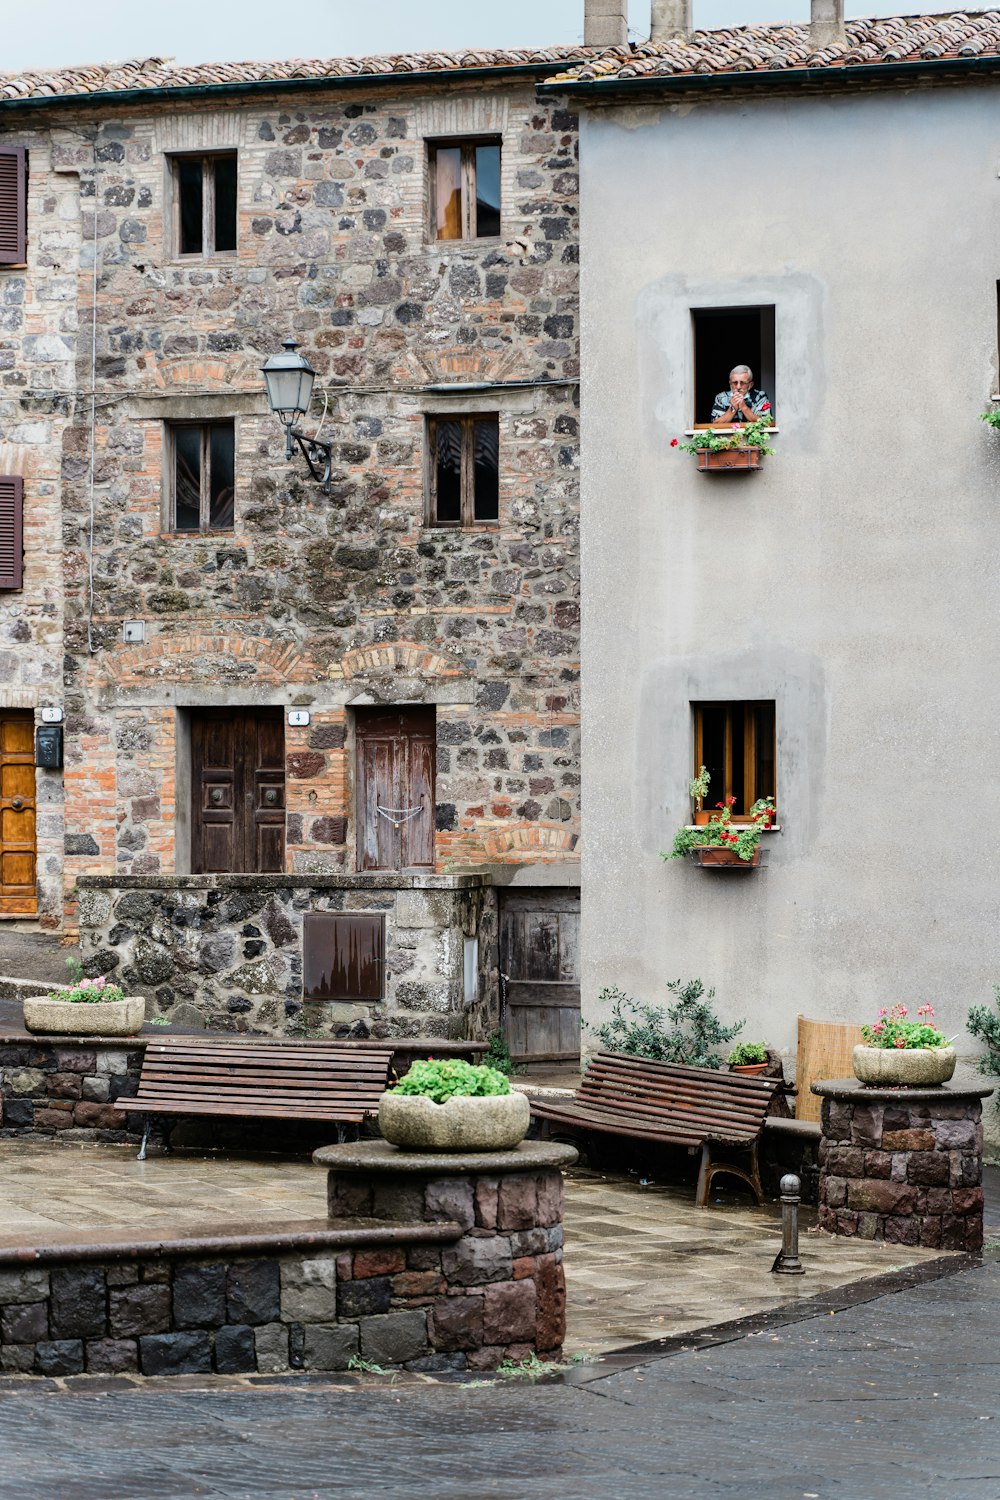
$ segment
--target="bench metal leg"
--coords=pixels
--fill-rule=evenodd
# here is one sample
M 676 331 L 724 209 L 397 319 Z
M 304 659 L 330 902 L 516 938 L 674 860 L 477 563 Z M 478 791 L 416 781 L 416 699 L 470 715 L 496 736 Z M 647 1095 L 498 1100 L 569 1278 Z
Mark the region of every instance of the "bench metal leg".
M 153 1116 L 147 1114 L 144 1118 L 144 1127 L 141 1145 L 137 1159 L 144 1162 L 147 1158 L 147 1149 Z M 171 1126 L 169 1121 L 164 1120 L 165 1133 L 162 1148 L 164 1154 L 172 1154 L 172 1149 L 170 1145 L 170 1134 Z
M 144 1129 L 140 1148 L 137 1159 L 140 1161 L 145 1161 L 147 1156 L 147 1148 L 150 1129 L 150 1115 L 144 1116 Z
M 748 1184 L 754 1192 L 758 1204 L 762 1204 L 765 1199 L 759 1175 L 757 1142 L 753 1141 L 744 1148 L 750 1152 L 750 1167 L 749 1171 L 729 1161 L 712 1161 L 712 1142 L 703 1142 L 701 1150 L 701 1159 L 696 1194 L 696 1206 L 703 1208 L 709 1207 L 709 1194 L 712 1180 L 717 1174 L 724 1173 L 737 1177 Z

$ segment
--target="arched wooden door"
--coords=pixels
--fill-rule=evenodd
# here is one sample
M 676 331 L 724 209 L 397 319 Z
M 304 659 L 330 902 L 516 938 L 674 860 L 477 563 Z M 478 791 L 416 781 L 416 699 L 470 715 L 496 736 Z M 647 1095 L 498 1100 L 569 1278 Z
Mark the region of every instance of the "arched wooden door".
M 33 713 L 0 709 L 0 912 L 10 915 L 33 915 L 37 912 L 36 879 L 36 817 Z

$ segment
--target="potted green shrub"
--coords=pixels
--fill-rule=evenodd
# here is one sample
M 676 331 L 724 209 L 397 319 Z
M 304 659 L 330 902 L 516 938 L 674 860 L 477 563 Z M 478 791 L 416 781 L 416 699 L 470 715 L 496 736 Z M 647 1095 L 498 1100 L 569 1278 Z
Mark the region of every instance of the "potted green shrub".
M 730 1051 L 727 1061 L 731 1072 L 748 1076 L 759 1076 L 765 1073 L 769 1065 L 769 1058 L 766 1044 L 759 1042 L 744 1042 L 738 1044 Z
M 145 1019 L 145 1000 L 141 997 L 126 997 L 122 989 L 103 976 L 95 979 L 83 979 L 68 987 L 55 990 L 44 996 L 25 998 L 22 1005 L 24 1024 L 29 1032 L 41 1034 L 127 1036 L 139 1032 Z
M 461 1059 L 417 1060 L 396 1086 L 382 1095 L 379 1106 L 379 1127 L 384 1138 L 402 1149 L 422 1151 L 483 1151 L 511 1149 L 521 1141 L 527 1132 L 531 1113 L 526 1095 L 512 1090 L 507 1076 L 487 1065 L 472 1065 Z
M 933 1023 L 933 1009 L 929 1004 L 919 1007 L 916 1020 L 909 1020 L 907 1006 L 898 1003 L 890 1009 L 882 1008 L 876 1021 L 862 1027 L 863 1043 L 854 1047 L 852 1065 L 855 1076 L 864 1084 L 874 1086 L 908 1086 L 919 1087 L 940 1085 L 952 1077 L 956 1062 L 955 1050 Z
M 753 869 L 760 864 L 760 840 L 762 833 L 771 827 L 775 818 L 774 801 L 771 797 L 759 799 L 751 806 L 749 823 L 734 823 L 732 813 L 736 798 L 728 795 L 724 802 L 718 803 L 708 822 L 702 827 L 683 826 L 676 834 L 669 854 L 660 854 L 663 859 L 685 857 L 708 868 Z
M 681 444 L 678 439 L 671 440 L 671 446 L 696 455 L 699 472 L 740 471 L 756 471 L 761 467 L 762 456 L 773 454 L 774 449 L 767 444 L 768 429 L 773 425 L 771 417 L 766 415 L 753 422 L 729 431 L 709 428 L 695 432 L 690 441 Z

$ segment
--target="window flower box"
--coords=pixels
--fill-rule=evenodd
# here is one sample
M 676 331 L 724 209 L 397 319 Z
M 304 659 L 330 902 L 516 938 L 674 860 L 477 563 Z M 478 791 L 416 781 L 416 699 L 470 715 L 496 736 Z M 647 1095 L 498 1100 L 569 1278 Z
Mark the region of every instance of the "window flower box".
M 762 466 L 763 449 L 742 446 L 715 450 L 703 448 L 696 451 L 698 472 L 737 471 L 758 471 Z
M 742 859 L 733 847 L 701 846 L 691 849 L 691 856 L 694 863 L 700 867 L 736 869 L 746 871 L 757 867 L 760 863 L 761 851 L 759 846 L 754 849 L 749 859 Z
M 771 417 L 765 415 L 751 423 L 726 429 L 710 428 L 696 431 L 689 442 L 681 443 L 676 438 L 671 440 L 671 446 L 696 455 L 698 472 L 756 472 L 761 468 L 763 456 L 774 453 L 766 440 L 773 424 Z

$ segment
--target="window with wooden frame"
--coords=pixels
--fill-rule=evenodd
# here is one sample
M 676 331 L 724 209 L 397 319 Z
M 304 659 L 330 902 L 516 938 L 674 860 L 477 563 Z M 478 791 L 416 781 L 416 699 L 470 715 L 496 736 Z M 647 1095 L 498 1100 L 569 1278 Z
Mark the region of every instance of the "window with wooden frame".
M 234 529 L 235 435 L 234 421 L 168 424 L 169 528 L 178 532 L 199 532 Z
M 694 383 L 695 405 L 693 420 L 695 429 L 710 425 L 715 396 L 729 390 L 731 369 L 743 363 L 753 371 L 752 388 L 763 390 L 770 401 L 770 416 L 774 422 L 777 414 L 775 364 L 775 310 L 773 306 L 696 308 L 691 311 L 694 354 Z
M 454 417 L 437 416 L 428 418 L 428 478 L 427 523 L 431 526 L 469 527 L 480 524 L 496 524 L 499 519 L 499 420 L 496 414 Z
M 775 730 L 775 703 L 771 701 L 724 701 L 692 703 L 694 722 L 694 776 L 705 765 L 711 777 L 705 808 L 711 810 L 731 795 L 736 799 L 733 808 L 733 819 L 747 820 L 754 802 L 761 798 L 776 797 Z
M 0 146 L 0 265 L 23 265 L 26 260 L 26 206 L 27 184 L 27 153 L 23 147 Z
M 314 912 L 305 914 L 303 930 L 303 998 L 308 1001 L 332 1001 L 377 1002 L 384 998 L 385 948 L 385 917 L 381 914 L 365 913 L 349 914 Z
M 429 172 L 431 188 L 431 237 L 438 240 L 466 240 L 498 237 L 501 231 L 500 202 L 500 141 L 494 140 L 443 141 L 429 144 Z
M 174 254 L 178 257 L 206 258 L 235 252 L 237 247 L 237 154 L 225 153 L 180 155 L 172 158 L 172 198 Z
M 22 588 L 23 572 L 23 479 L 19 476 L 0 476 L 0 590 L 18 590 Z

